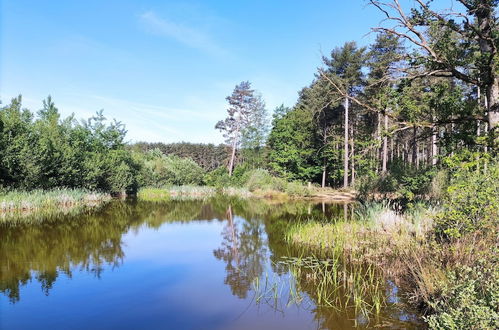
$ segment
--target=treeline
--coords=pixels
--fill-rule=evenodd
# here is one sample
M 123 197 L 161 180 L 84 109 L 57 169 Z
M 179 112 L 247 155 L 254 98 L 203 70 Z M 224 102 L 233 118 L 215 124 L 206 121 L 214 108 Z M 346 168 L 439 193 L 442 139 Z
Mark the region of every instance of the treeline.
M 424 192 L 440 167 L 464 162 L 481 174 L 485 172 L 489 162 L 497 153 L 497 129 L 499 121 L 499 36 L 495 1 L 460 1 L 462 6 L 454 12 L 437 12 L 421 1 L 405 14 L 397 0 L 370 2 L 392 21 L 400 25 L 374 28 L 379 33 L 374 43 L 367 47 L 360 47 L 354 42 L 348 42 L 325 56 L 311 84 L 300 91 L 297 103 L 291 107 L 280 106 L 274 111 L 271 123 L 262 96 L 246 81 L 241 82 L 227 98 L 227 117 L 214 126 L 223 133 L 225 145 L 181 143 L 137 143 L 128 147 L 124 141 L 126 131 L 118 121 L 107 125 L 101 112 L 86 122 L 78 122 L 72 117 L 62 120 L 50 97 L 36 115 L 21 107 L 20 96 L 0 110 L 0 182 L 1 186 L 26 189 L 61 187 L 80 187 L 114 192 L 133 191 L 144 185 L 177 184 L 233 184 L 243 177 L 245 171 L 261 168 L 289 181 L 311 182 L 325 186 L 387 191 L 403 190 L 410 195 Z
M 132 145 L 125 143 L 126 130 L 119 121 L 108 122 L 101 111 L 88 120 L 78 121 L 72 116 L 63 119 L 50 96 L 43 102 L 43 108 L 36 113 L 22 107 L 22 97 L 13 98 L 10 104 L 0 108 L 0 189 L 15 190 L 53 189 L 58 188 L 85 189 L 116 194 L 133 194 L 141 187 L 149 186 L 160 187 L 171 185 L 205 185 L 207 172 L 222 167 L 227 154 L 224 146 L 199 145 L 183 143 L 168 145 L 160 143 L 155 144 L 139 143 Z
M 193 160 L 206 171 L 211 171 L 227 165 L 228 159 L 227 147 L 223 144 L 217 145 L 213 144 L 191 143 L 187 142 L 169 143 L 165 143 L 157 142 L 153 143 L 147 142 L 137 142 L 130 146 L 132 151 L 148 152 L 154 150 L 159 150 L 165 155 L 174 155 L 183 158 L 189 158 Z
M 279 176 L 339 187 L 374 185 L 388 191 L 410 185 L 414 191 L 421 190 L 429 181 L 438 167 L 465 162 L 479 173 L 486 170 L 490 159 L 497 155 L 497 128 L 499 124 L 499 40 L 497 32 L 498 23 L 496 15 L 497 1 L 461 1 L 460 12 L 437 12 L 421 1 L 406 13 L 396 1 L 370 1 L 388 18 L 386 22 L 399 22 L 393 26 L 374 28 L 378 33 L 375 42 L 367 47 L 360 47 L 354 42 L 348 42 L 332 51 L 328 56 L 323 56 L 323 62 L 311 84 L 300 91 L 297 103 L 291 109 L 281 106 L 275 110 L 271 132 L 267 143 L 268 167 Z

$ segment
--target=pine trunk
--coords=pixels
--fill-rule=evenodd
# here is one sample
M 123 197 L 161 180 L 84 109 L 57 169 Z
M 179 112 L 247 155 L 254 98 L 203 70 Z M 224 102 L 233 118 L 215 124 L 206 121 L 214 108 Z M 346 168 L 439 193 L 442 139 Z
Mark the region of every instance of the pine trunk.
M 387 169 L 388 149 L 388 138 L 386 134 L 386 133 L 388 129 L 388 116 L 386 115 L 384 115 L 384 126 L 383 145 L 382 164 L 382 173 L 383 175 L 386 174 Z
M 349 168 L 349 153 L 348 155 L 349 149 L 348 145 L 349 141 L 349 130 L 348 132 L 349 126 L 349 118 L 348 120 L 349 114 L 349 101 L 348 97 L 346 97 L 344 107 L 345 105 L 344 132 L 344 183 L 343 181 L 344 188 L 348 188 Z
M 232 147 L 231 160 L 230 158 L 229 169 L 229 176 L 233 176 L 232 175 L 235 159 L 236 151 L 237 141 L 237 137 L 235 137 L 233 141 Z

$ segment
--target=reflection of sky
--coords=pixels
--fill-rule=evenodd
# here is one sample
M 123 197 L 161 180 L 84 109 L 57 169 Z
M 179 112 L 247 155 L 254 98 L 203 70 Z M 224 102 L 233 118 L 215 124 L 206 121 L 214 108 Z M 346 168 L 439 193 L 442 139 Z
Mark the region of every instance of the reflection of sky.
M 120 241 L 124 257 L 118 268 L 105 264 L 99 278 L 89 270 L 71 269 L 71 278 L 59 271 L 58 277 L 46 296 L 34 274 L 32 280 L 21 286 L 20 301 L 10 305 L 5 295 L 0 295 L 0 329 L 97 329 L 101 328 L 194 329 L 316 329 L 318 321 L 332 329 L 352 326 L 356 316 L 348 312 L 315 307 L 313 293 L 301 280 L 302 292 L 303 302 L 298 306 L 289 302 L 291 273 L 287 273 L 287 267 L 280 267 L 280 277 L 271 270 L 277 266 L 271 264 L 270 255 L 276 263 L 283 255 L 275 241 L 271 241 L 274 250 L 269 249 L 269 229 L 275 227 L 259 217 L 248 219 L 234 214 L 233 220 L 234 228 L 230 228 L 230 220 L 217 220 L 173 221 L 174 216 L 158 213 L 153 216 L 138 207 L 150 221 L 139 222 L 122 235 L 97 236 L 101 239 L 86 245 L 83 239 L 73 246 L 83 251 L 76 251 L 85 256 L 94 248 L 104 253 L 109 247 L 110 240 Z M 382 317 L 390 321 L 403 320 L 414 321 L 413 315 L 407 313 L 397 304 L 384 309 Z M 260 278 L 260 292 L 265 297 L 256 301 L 251 283 L 256 275 Z M 390 282 L 386 293 L 391 304 L 397 302 L 397 288 Z M 178 212 L 184 205 L 189 212 L 205 204 L 175 204 Z M 274 306 L 272 287 L 275 282 L 280 290 Z M 71 257 L 73 251 L 63 250 L 58 261 Z M 223 207 L 213 217 L 222 218 L 227 215 Z M 342 206 L 337 210 L 332 204 L 330 212 L 343 211 Z M 106 231 L 99 227 L 90 227 L 86 230 Z M 357 323 L 365 323 L 366 319 L 358 318 Z M 268 280 L 267 293 L 262 289 Z M 317 204 L 312 210 L 323 210 Z M 51 244 L 51 242 L 40 240 L 40 244 Z M 289 214 L 284 217 L 298 216 Z
M 124 262 L 120 267 L 113 269 L 107 267 L 99 279 L 85 271 L 74 271 L 71 279 L 64 275 L 59 276 L 47 297 L 41 292 L 39 284 L 34 281 L 23 287 L 21 300 L 15 304 L 9 304 L 5 297 L 1 297 L 0 328 L 12 329 L 47 328 L 54 329 L 144 328 L 197 329 L 244 329 L 285 327 L 289 329 L 305 329 L 313 324 L 312 316 L 293 308 L 286 311 L 286 318 L 267 307 L 254 305 L 252 292 L 243 300 L 232 295 L 230 287 L 224 283 L 225 263 L 213 257 L 213 250 L 220 247 L 224 222 L 194 222 L 187 224 L 164 224 L 158 230 L 144 227 L 123 236 Z

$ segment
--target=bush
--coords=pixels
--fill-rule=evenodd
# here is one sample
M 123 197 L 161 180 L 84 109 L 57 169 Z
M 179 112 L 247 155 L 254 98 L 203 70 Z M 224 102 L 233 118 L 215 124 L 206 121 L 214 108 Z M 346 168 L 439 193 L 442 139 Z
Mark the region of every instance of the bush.
M 212 186 L 218 188 L 222 188 L 230 186 L 232 181 L 230 175 L 229 177 L 228 170 L 224 167 L 220 167 L 216 169 L 205 174 L 204 179 L 205 184 L 209 186 Z
M 435 231 L 438 236 L 445 239 L 458 238 L 468 233 L 478 231 L 496 231 L 499 225 L 499 167 L 497 163 L 491 163 L 486 174 L 480 174 L 473 170 L 464 168 L 456 172 L 450 186 L 447 190 L 448 195 L 443 204 L 444 211 L 437 215 Z
M 198 185 L 203 184 L 205 173 L 203 169 L 195 162 L 189 158 L 183 158 L 173 155 L 166 156 L 158 150 L 152 150 L 145 155 L 143 161 L 143 168 L 141 171 L 141 184 L 144 186 L 148 186 L 161 187 L 167 185 Z
M 499 267 L 496 256 L 495 262 L 491 262 L 491 260 L 483 261 L 473 267 L 463 267 L 453 270 L 449 275 L 449 282 L 439 298 L 435 303 L 430 304 L 434 310 L 434 314 L 426 318 L 430 328 L 439 329 L 499 329 Z
M 298 181 L 294 181 L 286 184 L 285 192 L 289 195 L 292 196 L 310 196 L 311 194 L 310 189 L 302 183 Z
M 243 180 L 246 188 L 251 191 L 254 191 L 258 189 L 263 190 L 273 190 L 282 191 L 283 187 L 280 186 L 280 182 L 273 177 L 267 170 L 261 169 L 257 169 L 246 172 Z
M 446 183 L 444 182 L 435 182 L 434 178 L 436 174 L 435 170 L 426 168 L 422 169 L 417 169 L 401 164 L 395 163 L 386 175 L 375 177 L 366 176 L 358 178 L 356 187 L 360 196 L 366 197 L 374 193 L 380 193 L 382 194 L 393 193 L 400 196 L 399 197 L 408 201 L 413 201 L 416 197 L 427 194 L 432 194 L 434 185 Z

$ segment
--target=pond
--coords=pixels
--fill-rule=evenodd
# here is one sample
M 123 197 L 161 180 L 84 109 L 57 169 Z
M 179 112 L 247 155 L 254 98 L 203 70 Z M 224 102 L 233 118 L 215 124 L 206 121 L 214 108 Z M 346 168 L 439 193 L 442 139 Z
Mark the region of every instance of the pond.
M 189 200 L 158 203 L 131 201 L 115 201 L 96 212 L 47 219 L 43 222 L 26 225 L 1 225 L 0 230 L 0 329 L 7 329 L 230 329 L 339 329 L 357 327 L 419 328 L 418 316 L 403 304 L 403 295 L 393 283 L 383 280 L 383 292 L 387 301 L 375 315 L 361 312 L 349 303 L 346 291 L 323 288 L 335 303 L 322 303 L 317 289 L 319 285 L 303 268 L 303 263 L 291 262 L 303 258 L 303 251 L 287 245 L 283 239 L 283 231 L 290 222 L 316 218 L 326 221 L 339 217 L 348 217 L 352 211 L 349 205 L 303 202 L 276 203 L 259 200 L 241 200 L 225 198 L 213 198 L 204 200 Z

